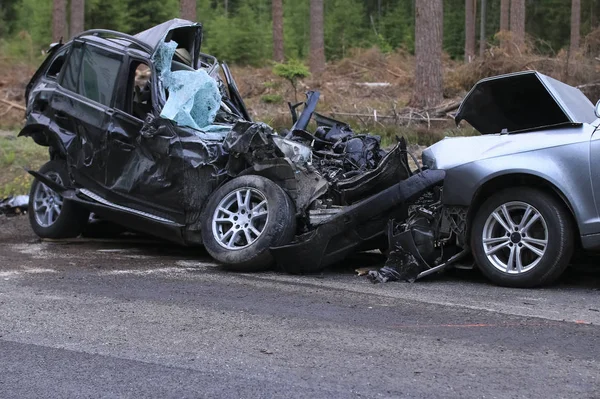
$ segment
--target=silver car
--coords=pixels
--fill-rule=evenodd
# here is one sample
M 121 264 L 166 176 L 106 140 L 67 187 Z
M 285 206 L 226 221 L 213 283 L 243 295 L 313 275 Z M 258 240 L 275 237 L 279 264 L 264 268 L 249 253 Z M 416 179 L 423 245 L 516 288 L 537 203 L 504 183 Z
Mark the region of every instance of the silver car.
M 480 270 L 493 282 L 504 286 L 527 287 L 548 284 L 558 278 L 568 265 L 575 249 L 596 250 L 600 248 L 600 140 L 598 111 L 580 90 L 534 71 L 488 78 L 478 82 L 465 98 L 456 116 L 456 123 L 465 120 L 480 132 L 481 136 L 444 139 L 424 151 L 422 159 L 425 168 L 445 170 L 442 199 L 443 216 L 440 230 L 454 233 L 459 247 L 470 249 Z

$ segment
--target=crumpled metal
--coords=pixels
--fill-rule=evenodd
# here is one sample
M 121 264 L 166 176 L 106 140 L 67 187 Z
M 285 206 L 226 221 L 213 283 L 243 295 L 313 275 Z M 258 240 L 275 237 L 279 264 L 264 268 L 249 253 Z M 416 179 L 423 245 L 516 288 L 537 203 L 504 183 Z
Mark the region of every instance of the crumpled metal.
M 219 134 L 224 130 L 222 126 L 212 126 L 221 104 L 221 95 L 216 81 L 204 70 L 185 70 L 171 71 L 172 59 L 178 44 L 172 40 L 159 46 L 154 56 L 154 60 L 163 88 L 168 91 L 168 98 L 159 116 L 175 121 L 179 126 L 186 126 L 203 131 L 220 131 Z

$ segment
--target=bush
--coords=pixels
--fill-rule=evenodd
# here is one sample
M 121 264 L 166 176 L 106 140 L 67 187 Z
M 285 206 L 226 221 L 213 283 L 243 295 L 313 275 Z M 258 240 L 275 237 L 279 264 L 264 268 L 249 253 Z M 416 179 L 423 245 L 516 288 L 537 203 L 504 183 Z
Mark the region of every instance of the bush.
M 285 63 L 276 63 L 273 69 L 273 73 L 277 76 L 281 77 L 287 80 L 291 85 L 294 91 L 294 97 L 297 102 L 297 86 L 298 80 L 300 80 L 310 76 L 310 71 L 302 62 L 292 59 Z
M 267 104 L 278 104 L 282 102 L 284 98 L 280 95 L 276 94 L 266 94 L 261 97 L 261 101 Z

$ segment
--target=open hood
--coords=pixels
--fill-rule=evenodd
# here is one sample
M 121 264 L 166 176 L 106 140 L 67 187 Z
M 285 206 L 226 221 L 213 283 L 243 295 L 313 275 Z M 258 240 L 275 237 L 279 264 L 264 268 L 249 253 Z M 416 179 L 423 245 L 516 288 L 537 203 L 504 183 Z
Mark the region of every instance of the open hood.
M 560 125 L 574 125 L 593 122 L 596 118 L 593 105 L 587 97 L 578 89 L 535 71 L 528 71 L 487 78 L 479 81 L 470 91 L 461 104 L 455 119 L 456 123 L 465 120 L 482 134 L 520 132 Z
M 173 19 L 141 32 L 135 35 L 134 37 L 147 44 L 153 49 L 154 54 L 161 43 L 173 40 L 178 43 L 178 48 L 183 48 L 189 52 L 191 59 L 191 65 L 197 70 L 200 57 L 200 53 L 202 38 L 202 24 L 182 19 Z

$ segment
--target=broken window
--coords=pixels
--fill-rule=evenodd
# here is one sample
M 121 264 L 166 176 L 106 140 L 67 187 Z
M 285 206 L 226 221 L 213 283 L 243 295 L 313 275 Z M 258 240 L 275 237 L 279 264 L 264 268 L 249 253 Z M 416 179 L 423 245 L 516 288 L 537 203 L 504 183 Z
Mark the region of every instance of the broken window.
M 164 92 L 167 99 L 160 115 L 164 118 L 172 120 L 182 126 L 187 126 L 202 131 L 211 130 L 221 103 L 221 95 L 216 81 L 203 70 L 194 70 L 182 63 L 173 60 L 178 45 L 174 40 L 160 45 L 154 57 L 155 66 L 159 76 L 159 85 Z
M 67 55 L 68 48 L 63 48 L 65 49 L 61 49 L 46 72 L 46 77 L 53 79 L 56 79 L 62 69 L 66 59 Z

